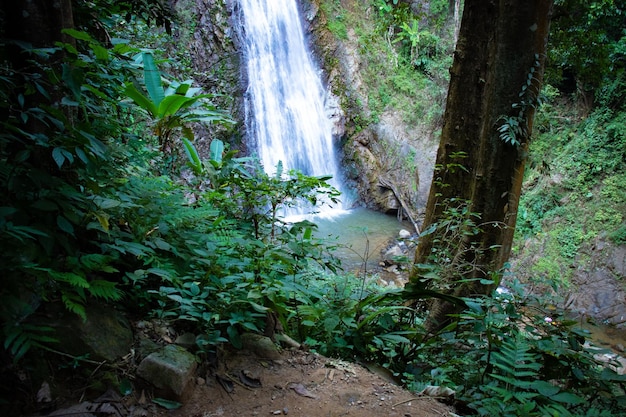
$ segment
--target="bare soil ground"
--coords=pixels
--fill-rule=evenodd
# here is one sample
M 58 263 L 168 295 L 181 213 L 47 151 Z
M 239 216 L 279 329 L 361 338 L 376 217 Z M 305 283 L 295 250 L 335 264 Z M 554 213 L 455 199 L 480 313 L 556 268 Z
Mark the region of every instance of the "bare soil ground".
M 280 355 L 280 359 L 271 361 L 260 359 L 253 354 L 241 352 L 223 359 L 219 371 L 198 380 L 190 397 L 180 409 L 171 411 L 159 410 L 157 416 L 164 417 L 264 416 L 281 415 L 308 417 L 355 416 L 364 417 L 394 416 L 411 417 L 437 417 L 454 415 L 452 408 L 432 398 L 412 393 L 359 365 L 331 359 L 312 353 L 299 350 L 284 350 Z M 232 380 L 232 392 L 228 392 L 230 384 L 221 384 Z M 258 384 L 262 386 L 255 388 L 249 386 Z

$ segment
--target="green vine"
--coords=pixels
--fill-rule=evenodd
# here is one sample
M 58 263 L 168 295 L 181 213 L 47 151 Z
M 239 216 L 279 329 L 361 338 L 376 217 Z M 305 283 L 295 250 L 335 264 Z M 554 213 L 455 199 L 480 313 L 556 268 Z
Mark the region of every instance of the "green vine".
M 502 141 L 517 148 L 521 145 L 521 138 L 529 136 L 528 126 L 527 113 L 530 108 L 536 109 L 542 104 L 543 99 L 539 93 L 531 88 L 533 80 L 536 80 L 536 74 L 540 67 L 539 55 L 535 53 L 535 60 L 527 75 L 526 80 L 523 85 L 519 94 L 520 101 L 512 104 L 512 108 L 518 110 L 517 114 L 513 116 L 501 115 L 497 121 L 501 123 L 498 128 L 499 136 Z

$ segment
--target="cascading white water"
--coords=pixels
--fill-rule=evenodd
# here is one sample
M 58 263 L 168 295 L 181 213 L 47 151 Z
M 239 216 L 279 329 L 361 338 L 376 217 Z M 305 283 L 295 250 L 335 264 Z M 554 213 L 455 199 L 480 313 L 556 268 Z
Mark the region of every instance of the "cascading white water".
M 246 121 L 249 138 L 254 144 L 266 172 L 273 175 L 280 160 L 283 164 L 284 170 L 297 169 L 310 176 L 332 175 L 331 184 L 342 191 L 333 140 L 331 123 L 325 114 L 324 102 L 326 94 L 317 69 L 307 48 L 296 0 L 238 0 L 240 7 L 241 36 L 244 42 L 248 85 L 245 99 Z

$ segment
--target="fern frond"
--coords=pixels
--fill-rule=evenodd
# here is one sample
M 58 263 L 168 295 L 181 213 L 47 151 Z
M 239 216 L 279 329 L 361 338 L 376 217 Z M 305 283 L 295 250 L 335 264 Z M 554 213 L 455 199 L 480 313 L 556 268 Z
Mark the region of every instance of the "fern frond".
M 492 352 L 492 365 L 503 373 L 501 374 L 516 379 L 528 378 L 533 380 L 537 377 L 541 364 L 539 360 L 539 355 L 530 351 L 530 345 L 526 339 L 520 335 L 516 335 L 518 336 L 504 341 L 499 351 Z
M 115 283 L 110 281 L 102 280 L 94 280 L 90 282 L 90 286 L 88 290 L 90 294 L 96 297 L 111 301 L 119 300 L 122 296 L 123 292 L 117 288 Z
M 509 389 L 494 385 L 487 385 L 483 388 L 487 391 L 491 391 L 496 394 L 498 395 L 498 400 L 502 402 L 506 402 L 512 399 L 513 397 L 513 392 Z
M 83 302 L 83 300 L 76 294 L 63 293 L 62 296 L 62 300 L 66 308 L 72 313 L 76 314 L 84 320 L 87 320 L 85 309 Z
M 64 282 L 68 284 L 73 287 L 80 288 L 89 288 L 89 282 L 82 276 L 75 273 L 69 272 L 63 272 L 51 270 L 47 270 L 49 276 L 57 281 Z
M 526 381 L 518 379 L 514 377 L 495 374 L 493 373 L 489 375 L 493 378 L 503 382 L 509 386 L 524 390 L 531 389 L 534 381 Z
M 80 262 L 82 265 L 90 270 L 97 272 L 103 272 L 107 273 L 120 272 L 116 269 L 108 264 L 113 260 L 111 256 L 101 254 L 97 254 L 85 254 L 80 257 Z
M 18 324 L 20 325 L 7 326 L 3 329 L 4 337 L 4 348 L 9 351 L 16 362 L 25 355 L 28 351 L 34 347 L 41 347 L 45 343 L 54 343 L 59 341 L 50 334 L 54 332 L 54 329 L 48 326 L 41 326 L 30 324 Z

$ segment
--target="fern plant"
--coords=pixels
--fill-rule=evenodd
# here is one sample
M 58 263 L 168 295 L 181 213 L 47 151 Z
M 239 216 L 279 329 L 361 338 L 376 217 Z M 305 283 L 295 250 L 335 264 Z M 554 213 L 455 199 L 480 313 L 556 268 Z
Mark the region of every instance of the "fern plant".
M 575 395 L 567 392 L 562 392 L 558 386 L 542 380 L 539 372 L 542 366 L 540 355 L 533 351 L 528 339 L 519 332 L 514 332 L 510 337 L 503 341 L 498 350 L 492 352 L 487 368 L 492 367 L 494 371 L 488 374 L 490 381 L 480 388 L 486 396 L 471 405 L 482 415 L 523 416 L 534 415 L 546 406 L 552 409 L 568 410 L 562 407 L 579 404 L 585 400 Z
M 508 282 L 509 292 L 495 293 L 490 297 L 466 299 L 467 309 L 458 315 L 458 320 L 447 327 L 436 337 L 428 339 L 416 348 L 417 355 L 409 361 L 406 370 L 414 386 L 439 385 L 455 388 L 457 401 L 473 410 L 479 415 L 490 416 L 494 415 L 515 417 L 613 415 L 613 410 L 622 410 L 626 402 L 624 383 L 626 377 L 622 377 L 593 358 L 599 352 L 586 346 L 586 332 L 575 328 L 577 323 L 557 314 L 544 311 L 541 306 L 549 302 L 553 305 L 559 304 L 554 300 L 536 299 L 527 295 L 522 285 L 513 280 Z M 549 313 L 553 321 L 543 320 Z

